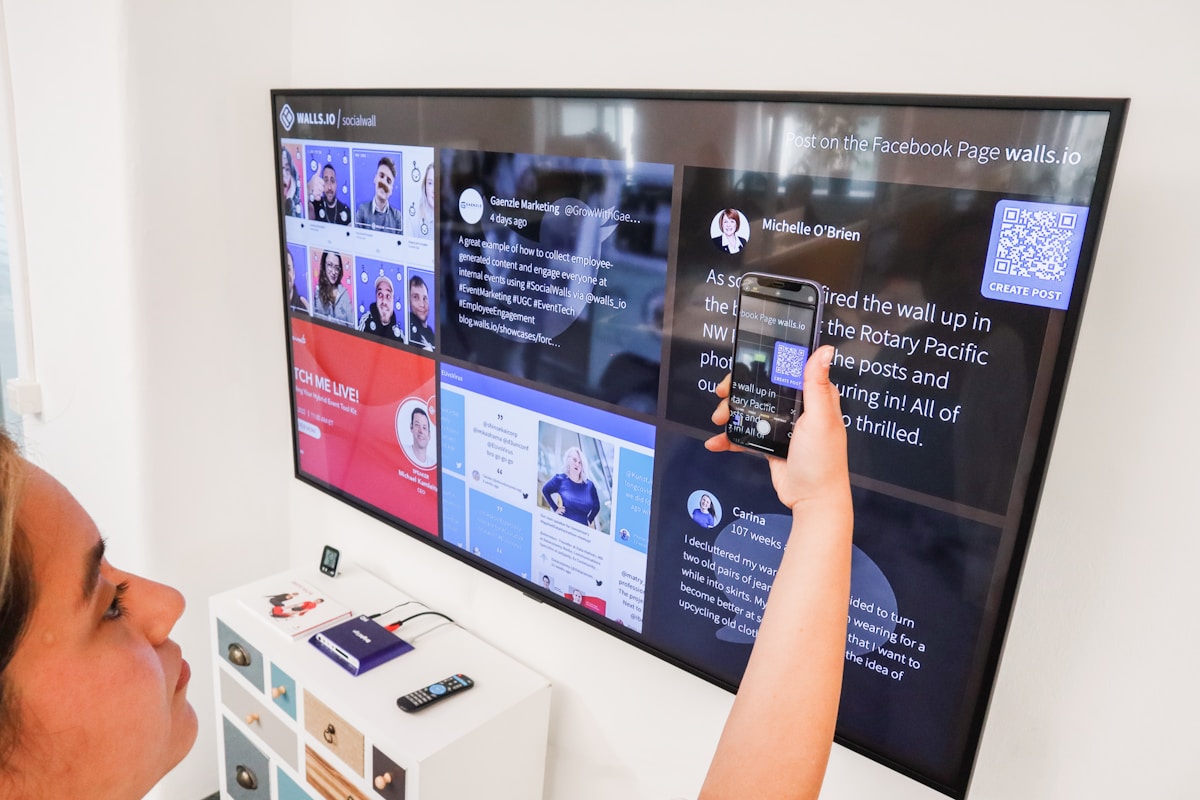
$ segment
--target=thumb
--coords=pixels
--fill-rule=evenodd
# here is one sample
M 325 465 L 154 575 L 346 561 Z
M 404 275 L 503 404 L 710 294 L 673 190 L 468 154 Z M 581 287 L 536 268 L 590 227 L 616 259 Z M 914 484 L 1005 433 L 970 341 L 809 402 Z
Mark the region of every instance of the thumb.
M 805 367 L 803 392 L 804 396 L 804 413 L 821 420 L 837 416 L 840 426 L 840 393 L 829 379 L 829 371 L 836 348 L 830 345 L 824 345 L 817 349 L 810 357 Z

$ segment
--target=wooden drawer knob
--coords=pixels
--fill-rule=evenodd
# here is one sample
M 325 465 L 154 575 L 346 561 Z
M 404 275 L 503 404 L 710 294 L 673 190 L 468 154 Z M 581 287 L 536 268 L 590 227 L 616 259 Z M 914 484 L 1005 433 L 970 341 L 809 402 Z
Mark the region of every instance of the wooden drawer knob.
M 272 687 L 271 694 L 273 699 L 277 699 L 287 694 L 287 690 L 286 686 Z
M 382 791 L 392 782 L 392 775 L 386 772 L 374 779 L 374 785 L 376 789 Z
M 259 714 L 255 713 L 249 713 L 245 718 L 246 724 L 249 725 L 259 722 L 260 718 Z

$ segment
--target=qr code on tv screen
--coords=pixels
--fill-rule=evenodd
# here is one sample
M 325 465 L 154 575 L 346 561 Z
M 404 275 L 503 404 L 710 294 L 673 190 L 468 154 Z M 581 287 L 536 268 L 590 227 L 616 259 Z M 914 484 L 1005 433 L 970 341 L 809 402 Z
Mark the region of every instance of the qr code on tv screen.
M 1065 310 L 1069 303 L 1087 217 L 1087 207 L 1003 200 L 996 207 L 980 293 L 987 297 Z

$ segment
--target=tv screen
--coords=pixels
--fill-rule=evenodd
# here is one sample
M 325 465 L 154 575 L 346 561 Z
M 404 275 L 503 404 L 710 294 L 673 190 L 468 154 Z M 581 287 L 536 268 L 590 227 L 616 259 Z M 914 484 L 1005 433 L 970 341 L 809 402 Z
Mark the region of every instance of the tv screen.
M 750 271 L 817 282 L 823 295 L 818 340 L 836 346 L 832 375 L 842 395 L 855 509 L 854 549 L 838 742 L 954 797 L 966 791 L 1048 459 L 1095 252 L 1126 108 L 1123 100 L 684 93 L 285 90 L 271 95 L 280 193 L 279 224 L 297 477 L 385 522 L 727 690 L 738 687 L 790 528 L 760 455 L 706 452 L 715 386 L 733 368 L 739 282 Z M 739 365 L 787 386 L 784 368 L 764 363 Z

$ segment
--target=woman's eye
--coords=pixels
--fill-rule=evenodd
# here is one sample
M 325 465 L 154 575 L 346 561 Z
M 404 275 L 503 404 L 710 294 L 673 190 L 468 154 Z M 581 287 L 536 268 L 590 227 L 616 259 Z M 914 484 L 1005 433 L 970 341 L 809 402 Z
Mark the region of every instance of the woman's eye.
M 128 582 L 123 582 L 117 585 L 113 598 L 105 612 L 104 617 L 105 620 L 113 620 L 121 618 L 125 616 L 126 612 L 124 601 L 124 595 L 128 588 Z

